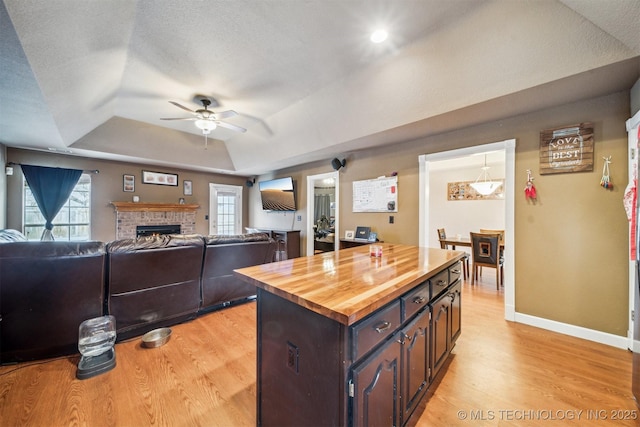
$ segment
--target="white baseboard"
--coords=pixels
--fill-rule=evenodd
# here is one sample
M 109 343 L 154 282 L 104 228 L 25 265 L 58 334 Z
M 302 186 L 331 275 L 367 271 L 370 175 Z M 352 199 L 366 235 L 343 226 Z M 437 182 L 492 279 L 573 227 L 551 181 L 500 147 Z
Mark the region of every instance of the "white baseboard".
M 628 349 L 628 338 L 623 336 L 619 336 L 578 326 L 563 323 L 516 312 L 514 320 L 517 322 L 563 334 L 623 349 Z

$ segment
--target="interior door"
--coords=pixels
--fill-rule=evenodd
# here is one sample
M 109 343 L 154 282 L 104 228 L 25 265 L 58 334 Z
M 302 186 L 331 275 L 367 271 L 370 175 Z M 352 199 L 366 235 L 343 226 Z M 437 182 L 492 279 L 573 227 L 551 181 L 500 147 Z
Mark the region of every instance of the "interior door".
M 242 233 L 242 186 L 238 186 L 210 183 L 209 229 L 209 234 L 216 235 L 230 235 Z

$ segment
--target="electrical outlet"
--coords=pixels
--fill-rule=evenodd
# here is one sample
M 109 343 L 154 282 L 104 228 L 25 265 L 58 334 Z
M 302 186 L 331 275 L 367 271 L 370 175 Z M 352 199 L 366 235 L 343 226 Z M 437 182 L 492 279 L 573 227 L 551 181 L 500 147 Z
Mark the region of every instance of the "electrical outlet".
M 297 221 L 301 221 L 302 218 L 301 215 L 298 215 L 297 217 Z
M 299 351 L 298 347 L 291 343 L 287 341 L 287 367 L 294 371 L 298 375 L 299 361 Z
M 390 216 L 389 217 L 389 223 L 392 224 L 394 223 L 394 216 L 392 215 Z

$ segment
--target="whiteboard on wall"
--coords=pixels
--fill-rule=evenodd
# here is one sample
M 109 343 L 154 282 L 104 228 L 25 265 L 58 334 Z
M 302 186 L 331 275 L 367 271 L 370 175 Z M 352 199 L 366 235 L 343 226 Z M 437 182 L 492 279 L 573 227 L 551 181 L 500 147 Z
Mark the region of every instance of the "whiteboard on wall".
M 356 181 L 353 182 L 353 212 L 397 212 L 398 187 L 397 182 L 397 176 L 391 177 L 383 177 L 375 179 Z

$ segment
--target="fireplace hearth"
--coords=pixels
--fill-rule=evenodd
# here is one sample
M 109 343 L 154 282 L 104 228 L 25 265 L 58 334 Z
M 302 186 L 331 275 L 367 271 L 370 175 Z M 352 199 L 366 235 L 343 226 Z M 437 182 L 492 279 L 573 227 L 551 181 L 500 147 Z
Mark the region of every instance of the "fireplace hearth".
M 181 230 L 180 224 L 174 224 L 170 225 L 140 225 L 136 226 L 136 237 L 147 236 L 151 235 L 174 234 L 180 234 Z

